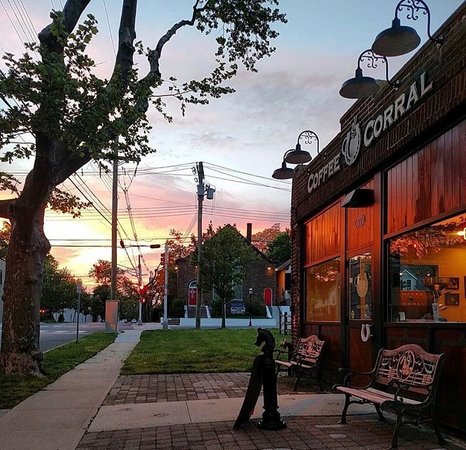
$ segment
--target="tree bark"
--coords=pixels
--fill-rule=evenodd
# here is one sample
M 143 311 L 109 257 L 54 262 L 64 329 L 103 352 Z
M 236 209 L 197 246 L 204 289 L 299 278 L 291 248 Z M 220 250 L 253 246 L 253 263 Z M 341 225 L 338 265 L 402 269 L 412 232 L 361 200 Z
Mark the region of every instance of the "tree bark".
M 6 271 L 4 291 L 3 329 L 2 336 L 2 351 L 0 355 L 0 364 L 5 374 L 40 375 L 42 371 L 41 365 L 42 355 L 39 349 L 40 315 L 40 305 L 45 257 L 51 247 L 43 232 L 43 225 L 45 205 L 37 209 L 31 226 L 27 224 L 31 211 L 26 208 L 25 212 L 19 204 L 15 209 L 15 219 L 6 260 Z

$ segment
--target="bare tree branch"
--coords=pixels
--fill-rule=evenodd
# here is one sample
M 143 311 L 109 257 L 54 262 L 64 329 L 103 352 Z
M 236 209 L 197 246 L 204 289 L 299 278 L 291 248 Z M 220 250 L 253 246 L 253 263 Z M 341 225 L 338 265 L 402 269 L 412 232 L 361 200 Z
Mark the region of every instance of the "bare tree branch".
M 63 9 L 64 18 L 64 22 L 65 32 L 70 33 L 72 32 L 83 12 L 90 2 L 92 0 L 67 0 L 67 1 Z M 57 45 L 56 38 L 52 35 L 51 30 L 51 25 L 49 25 L 40 32 L 38 36 L 41 43 L 48 45 Z
M 175 35 L 178 30 L 185 26 L 194 26 L 197 16 L 206 8 L 206 4 L 202 7 L 198 7 L 199 3 L 199 0 L 197 0 L 193 7 L 193 11 L 191 19 L 187 20 L 183 20 L 177 23 L 170 28 L 159 40 L 154 50 L 149 51 L 148 60 L 150 65 L 150 69 L 148 74 L 141 80 L 141 83 L 146 83 L 148 78 L 152 79 L 153 77 L 160 78 L 161 76 L 160 67 L 159 63 L 162 53 L 163 48 L 168 41 Z

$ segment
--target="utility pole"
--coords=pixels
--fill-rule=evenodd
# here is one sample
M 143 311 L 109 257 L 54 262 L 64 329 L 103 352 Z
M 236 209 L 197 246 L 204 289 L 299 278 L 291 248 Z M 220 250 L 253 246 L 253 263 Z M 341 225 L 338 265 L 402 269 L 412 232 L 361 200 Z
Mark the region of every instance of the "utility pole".
M 198 162 L 196 165 L 197 182 L 198 210 L 198 241 L 197 245 L 198 255 L 197 280 L 196 307 L 196 328 L 200 328 L 201 324 L 201 314 L 200 314 L 202 302 L 201 277 L 202 245 L 203 238 L 202 233 L 202 211 L 204 198 L 205 194 L 210 201 L 214 198 L 215 188 L 209 184 L 204 184 L 204 173 L 203 162 Z
M 205 189 L 204 182 L 204 177 L 203 162 L 196 163 L 198 182 L 197 186 L 198 202 L 198 241 L 197 246 L 198 254 L 197 277 L 196 309 L 196 328 L 199 329 L 201 325 L 200 311 L 201 305 L 201 276 L 200 278 L 201 271 L 202 249 L 202 212 Z
M 168 280 L 169 258 L 169 250 L 168 243 L 165 243 L 164 269 L 164 317 L 163 330 L 168 330 Z
M 142 325 L 142 277 L 141 260 L 141 256 L 139 253 L 138 258 L 138 291 L 139 297 L 138 318 L 138 325 Z
M 112 248 L 111 253 L 111 293 L 110 300 L 106 300 L 105 313 L 105 332 L 114 332 L 118 331 L 118 309 L 117 286 L 117 229 L 118 187 L 118 155 L 116 150 L 115 158 L 113 164 L 112 195 L 112 213 L 111 236 L 111 244 Z

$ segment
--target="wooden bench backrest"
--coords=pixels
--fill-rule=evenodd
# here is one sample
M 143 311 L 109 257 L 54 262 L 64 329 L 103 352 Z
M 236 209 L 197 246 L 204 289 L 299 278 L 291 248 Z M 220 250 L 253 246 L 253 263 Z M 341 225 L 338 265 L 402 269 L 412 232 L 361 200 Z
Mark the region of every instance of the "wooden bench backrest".
M 304 358 L 308 358 L 319 359 L 322 349 L 324 345 L 325 341 L 320 340 L 316 335 L 312 335 L 306 338 L 302 338 L 298 341 L 296 355 Z
M 432 390 L 428 389 L 419 389 L 419 385 L 425 386 L 438 383 L 438 379 L 440 374 L 440 368 L 446 355 L 442 354 L 432 354 L 427 352 L 421 347 L 415 344 L 407 344 L 393 350 L 381 349 L 378 355 L 376 365 L 375 382 L 384 385 L 388 385 L 391 380 L 399 381 L 413 386 L 412 392 L 427 394 Z

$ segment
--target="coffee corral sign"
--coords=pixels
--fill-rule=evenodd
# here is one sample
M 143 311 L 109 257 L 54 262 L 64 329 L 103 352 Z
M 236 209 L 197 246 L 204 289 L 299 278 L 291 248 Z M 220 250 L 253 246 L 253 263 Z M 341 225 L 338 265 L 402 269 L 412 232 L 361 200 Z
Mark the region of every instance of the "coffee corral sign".
M 350 131 L 346 134 L 341 147 L 341 152 L 334 157 L 324 166 L 320 170 L 309 175 L 307 187 L 309 193 L 324 183 L 332 176 L 341 170 L 341 155 L 346 165 L 350 166 L 354 164 L 358 158 L 360 151 L 362 142 L 367 149 L 380 135 L 380 134 L 389 128 L 396 122 L 428 93 L 432 88 L 432 81 L 428 82 L 425 71 L 415 82 L 380 114 L 376 117 L 370 120 L 365 124 L 363 134 L 355 116 Z

